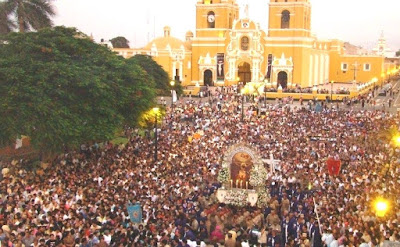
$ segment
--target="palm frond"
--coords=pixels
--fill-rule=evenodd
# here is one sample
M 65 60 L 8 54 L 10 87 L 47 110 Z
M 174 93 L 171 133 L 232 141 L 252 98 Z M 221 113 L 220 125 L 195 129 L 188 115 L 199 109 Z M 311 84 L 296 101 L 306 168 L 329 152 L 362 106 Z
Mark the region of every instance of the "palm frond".
M 6 34 L 12 31 L 16 26 L 9 17 L 9 7 L 7 3 L 8 2 L 0 2 L 0 34 Z

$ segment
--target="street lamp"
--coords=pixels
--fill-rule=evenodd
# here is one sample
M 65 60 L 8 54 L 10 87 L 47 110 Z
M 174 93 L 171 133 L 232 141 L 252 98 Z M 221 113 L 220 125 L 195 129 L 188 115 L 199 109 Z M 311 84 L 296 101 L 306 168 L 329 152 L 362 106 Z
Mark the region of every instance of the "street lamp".
M 380 85 L 383 85 L 385 76 L 385 73 L 382 72 L 381 75 L 381 81 Z
M 174 79 L 173 81 L 172 79 L 170 82 L 171 89 L 172 87 L 171 92 L 171 108 L 173 108 L 174 104 L 174 88 L 173 90 L 175 83 Z
M 389 208 L 389 202 L 386 200 L 382 198 L 378 198 L 374 203 L 374 206 L 376 214 L 379 217 L 384 217 L 387 212 Z
M 154 160 L 156 164 L 157 161 L 158 145 L 158 141 L 157 126 L 158 116 L 159 108 L 154 106 L 153 111 L 155 115 L 155 147 Z
M 374 93 L 376 88 L 375 89 L 376 85 L 376 82 L 378 82 L 378 78 L 376 77 L 375 76 L 372 80 L 373 84 L 373 95 L 374 97 Z
M 264 86 L 264 108 L 266 108 L 267 96 L 266 98 L 267 92 L 267 88 L 268 87 Z
M 400 135 L 397 135 L 393 137 L 392 140 L 394 144 L 396 147 L 400 147 Z
M 333 85 L 334 81 L 332 79 L 331 84 L 331 92 L 330 99 L 332 105 L 333 100 L 332 96 L 333 92 Z
M 245 91 L 243 87 L 241 90 L 242 98 L 242 100 L 241 105 L 242 103 L 241 108 L 241 122 L 245 121 L 244 120 L 244 93 Z

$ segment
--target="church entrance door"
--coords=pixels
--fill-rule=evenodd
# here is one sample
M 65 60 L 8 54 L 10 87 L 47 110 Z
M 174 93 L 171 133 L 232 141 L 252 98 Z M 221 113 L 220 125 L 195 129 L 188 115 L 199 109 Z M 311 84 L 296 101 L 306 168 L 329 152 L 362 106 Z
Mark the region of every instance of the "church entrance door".
M 248 82 L 251 82 L 251 71 L 250 64 L 246 62 L 242 62 L 238 67 L 238 72 L 239 82 L 243 82 L 243 86 L 244 85 Z
M 212 76 L 212 71 L 208 69 L 209 70 L 205 70 L 204 73 L 204 85 L 207 86 L 213 86 L 213 82 L 212 78 L 213 74 Z
M 278 86 L 279 88 L 279 84 L 282 88 L 283 89 L 287 88 L 287 81 L 288 77 L 286 72 L 284 71 L 280 71 L 278 74 Z

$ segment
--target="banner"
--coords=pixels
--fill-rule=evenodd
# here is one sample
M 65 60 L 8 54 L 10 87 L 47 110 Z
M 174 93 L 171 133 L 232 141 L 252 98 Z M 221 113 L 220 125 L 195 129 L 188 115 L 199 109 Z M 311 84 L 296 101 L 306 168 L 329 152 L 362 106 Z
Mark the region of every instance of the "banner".
M 142 221 L 142 212 L 141 205 L 139 204 L 132 205 L 134 204 L 128 204 L 127 206 L 127 210 L 130 217 L 131 222 L 136 223 L 141 223 Z
M 217 80 L 220 81 L 224 81 L 224 53 L 217 53 Z
M 333 158 L 329 158 L 327 161 L 327 168 L 329 175 L 333 176 L 334 175 L 339 175 L 341 166 L 341 162 L 340 160 L 336 160 Z
M 400 242 L 386 241 L 384 241 L 383 246 L 384 247 L 400 247 Z
M 269 79 L 271 78 L 272 64 L 273 57 L 272 54 L 268 54 L 268 63 L 267 70 L 266 79 L 270 80 Z
M 174 104 L 177 100 L 177 95 L 175 90 L 171 90 L 172 97 L 172 101 Z

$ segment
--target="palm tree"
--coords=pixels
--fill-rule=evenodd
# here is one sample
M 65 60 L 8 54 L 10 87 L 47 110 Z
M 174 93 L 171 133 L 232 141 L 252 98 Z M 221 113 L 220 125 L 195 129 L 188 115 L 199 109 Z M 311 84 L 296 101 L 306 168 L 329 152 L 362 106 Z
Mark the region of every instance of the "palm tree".
M 0 3 L 0 32 L 6 33 L 11 31 L 16 26 L 18 26 L 20 32 L 24 32 L 32 29 L 37 30 L 46 27 L 52 26 L 51 17 L 55 15 L 53 7 L 48 0 L 7 0 Z M 12 17 L 15 21 L 11 20 Z
M 9 32 L 14 28 L 15 28 L 15 24 L 9 19 L 7 14 L 5 10 L 5 7 L 6 3 L 4 2 L 0 2 L 0 34 L 8 33 Z

